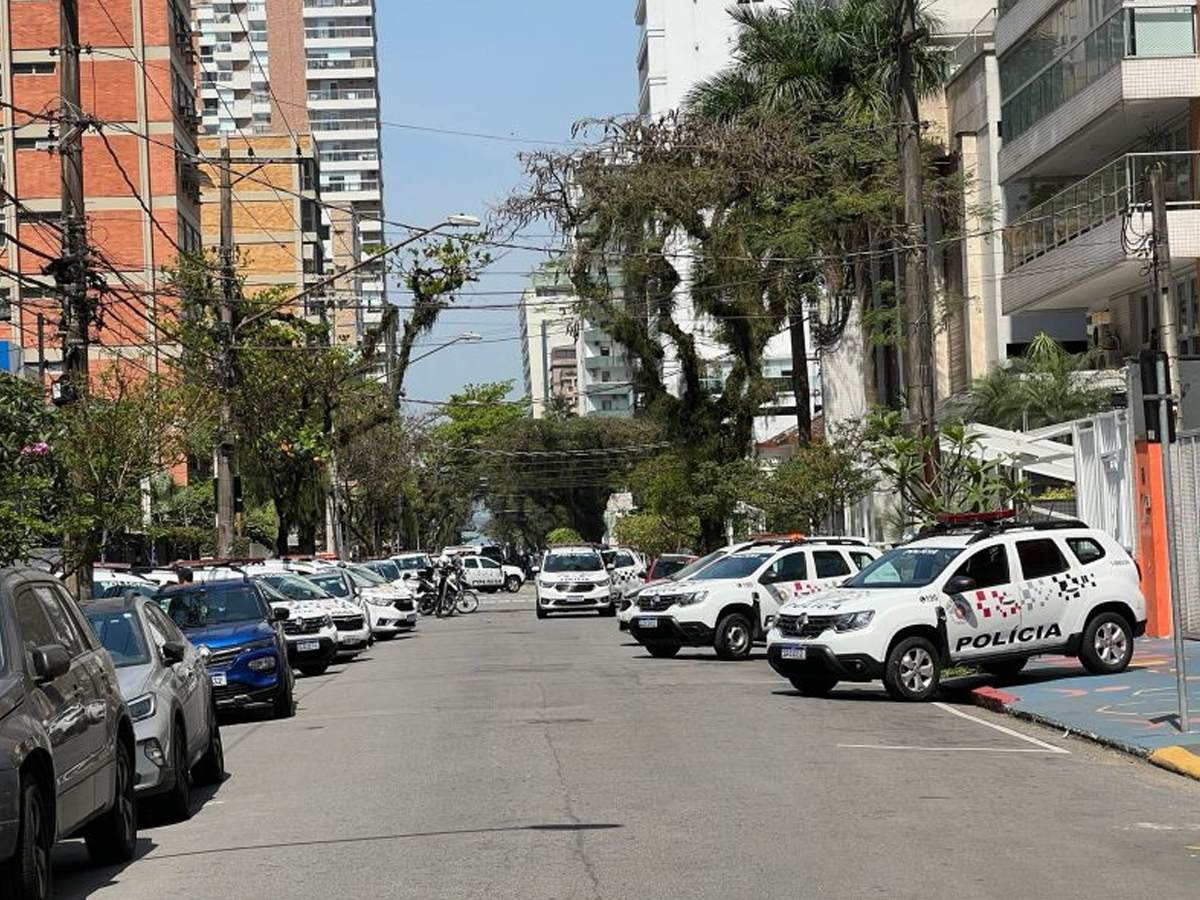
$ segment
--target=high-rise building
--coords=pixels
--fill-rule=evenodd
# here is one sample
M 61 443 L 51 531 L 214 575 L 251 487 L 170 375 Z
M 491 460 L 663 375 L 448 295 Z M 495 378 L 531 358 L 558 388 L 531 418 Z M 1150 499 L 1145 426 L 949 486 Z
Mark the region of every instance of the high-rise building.
M 86 232 L 95 272 L 107 287 L 92 290 L 91 367 L 95 370 L 117 366 L 132 372 L 153 372 L 164 359 L 159 317 L 170 316 L 171 297 L 161 289 L 162 268 L 174 265 L 180 250 L 193 252 L 201 248 L 200 177 L 196 162 L 193 50 L 188 4 L 179 0 L 108 0 L 104 4 L 80 3 L 80 41 L 90 50 L 81 56 L 82 111 L 102 124 L 83 134 Z M 0 226 L 17 240 L 0 239 L 0 265 L 17 277 L 0 271 L 0 320 L 0 341 L 19 351 L 0 355 L 0 364 L 33 366 L 38 362 L 39 333 L 48 377 L 61 372 L 60 291 L 43 267 L 60 255 L 61 229 L 60 158 L 55 151 L 64 131 L 53 118 L 59 113 L 59 0 L 0 0 L 0 154 Z
M 577 342 L 578 316 L 574 309 L 577 299 L 568 274 L 559 264 L 551 262 L 543 265 L 531 276 L 530 285 L 523 293 L 519 312 L 522 342 L 522 355 L 525 396 L 530 400 L 531 416 L 542 419 L 555 397 L 573 406 L 577 401 L 579 387 Z
M 359 253 L 368 252 L 384 243 L 383 196 L 378 89 L 377 41 L 374 0 L 193 0 L 199 38 L 204 130 L 206 134 L 312 133 L 318 152 L 322 203 L 350 214 L 358 230 Z M 354 283 L 361 332 L 380 322 L 386 290 L 384 268 L 381 264 L 364 269 Z M 345 264 L 338 246 L 328 247 L 333 265 Z

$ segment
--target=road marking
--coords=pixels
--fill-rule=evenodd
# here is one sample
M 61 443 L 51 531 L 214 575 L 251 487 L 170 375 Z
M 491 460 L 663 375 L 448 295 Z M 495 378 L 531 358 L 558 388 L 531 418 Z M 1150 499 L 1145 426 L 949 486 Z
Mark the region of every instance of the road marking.
M 837 744 L 837 748 L 850 749 L 862 749 L 908 751 L 943 752 L 972 752 L 1022 754 L 1035 754 L 1051 752 L 1065 752 L 1053 747 L 1048 749 L 1030 748 L 955 747 L 931 746 L 887 745 L 857 744 Z
M 1058 754 L 1070 754 L 1069 750 L 1045 742 L 1002 725 L 965 713 L 946 704 L 935 701 L 932 705 L 956 716 L 979 724 L 1039 747 L 1046 751 Z

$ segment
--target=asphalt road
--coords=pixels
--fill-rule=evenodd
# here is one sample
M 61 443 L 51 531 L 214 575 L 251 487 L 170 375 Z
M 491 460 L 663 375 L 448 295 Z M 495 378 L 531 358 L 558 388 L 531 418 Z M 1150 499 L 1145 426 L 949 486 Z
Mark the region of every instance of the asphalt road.
M 853 689 L 821 701 L 798 697 L 760 659 L 722 664 L 705 652 L 654 661 L 617 632 L 614 620 L 587 616 L 537 621 L 525 595 L 489 597 L 471 618 L 422 622 L 420 635 L 377 646 L 366 659 L 299 682 L 299 715 L 287 722 L 245 720 L 225 726 L 229 778 L 185 824 L 145 828 L 137 861 L 119 870 L 89 870 L 80 844 L 65 844 L 55 853 L 58 898 L 238 900 L 284 900 L 666 898 L 1044 898 L 1195 898 L 1200 887 L 1200 786 L 1089 744 L 955 704 L 897 705 L 875 688 Z

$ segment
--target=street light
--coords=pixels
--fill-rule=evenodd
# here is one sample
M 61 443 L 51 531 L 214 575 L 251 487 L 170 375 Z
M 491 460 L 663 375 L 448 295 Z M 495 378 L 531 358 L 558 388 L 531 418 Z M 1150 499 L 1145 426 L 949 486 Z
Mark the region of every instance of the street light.
M 409 360 L 410 365 L 428 357 L 439 351 L 455 344 L 464 342 L 469 343 L 476 343 L 482 341 L 482 335 L 477 332 L 466 332 L 448 341 L 439 345 L 420 355 Z

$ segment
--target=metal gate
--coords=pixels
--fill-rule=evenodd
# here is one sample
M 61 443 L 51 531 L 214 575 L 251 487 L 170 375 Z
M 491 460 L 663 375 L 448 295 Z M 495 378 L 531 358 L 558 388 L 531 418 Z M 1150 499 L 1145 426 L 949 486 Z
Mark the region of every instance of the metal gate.
M 1177 569 L 1181 591 L 1182 632 L 1187 638 L 1200 639 L 1200 432 L 1181 433 L 1172 449 L 1175 534 L 1171 536 L 1170 543 L 1173 564 Z
M 1129 418 L 1124 410 L 1097 415 L 1071 423 L 1071 436 L 1074 449 L 1076 498 L 1079 517 L 1091 527 L 1104 531 L 1133 554 L 1137 545 L 1133 452 Z

